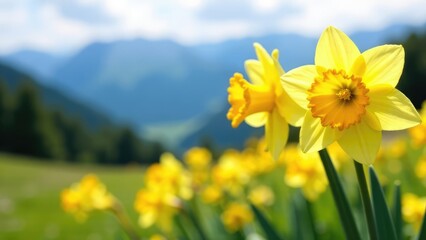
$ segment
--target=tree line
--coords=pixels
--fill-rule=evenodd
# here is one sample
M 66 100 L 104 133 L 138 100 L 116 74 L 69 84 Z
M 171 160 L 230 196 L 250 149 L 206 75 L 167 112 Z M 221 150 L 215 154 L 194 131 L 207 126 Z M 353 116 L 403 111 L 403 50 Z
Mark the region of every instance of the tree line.
M 10 90 L 2 79 L 0 79 L 0 151 L 26 155 L 49 160 L 63 160 L 71 162 L 81 162 L 111 164 L 123 164 L 136 163 L 147 164 L 158 161 L 159 157 L 164 150 L 163 146 L 159 143 L 140 139 L 131 128 L 113 125 L 99 127 L 95 129 L 90 129 L 77 118 L 69 116 L 60 110 L 46 107 L 42 102 L 37 88 L 30 81 L 24 81 L 14 90 Z

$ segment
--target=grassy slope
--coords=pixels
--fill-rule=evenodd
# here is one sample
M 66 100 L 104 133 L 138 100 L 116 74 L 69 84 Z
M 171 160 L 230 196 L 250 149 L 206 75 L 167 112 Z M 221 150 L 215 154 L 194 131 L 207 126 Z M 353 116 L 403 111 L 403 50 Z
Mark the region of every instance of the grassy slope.
M 115 168 L 87 166 L 74 166 L 58 163 L 35 161 L 25 157 L 19 157 L 12 155 L 0 154 L 0 239 L 105 239 L 121 239 L 122 234 L 114 217 L 108 213 L 100 212 L 91 215 L 85 224 L 78 224 L 73 217 L 67 214 L 61 209 L 59 195 L 61 190 L 80 180 L 85 173 L 95 173 L 107 186 L 110 191 L 122 201 L 133 222 L 137 223 L 137 215 L 133 209 L 133 203 L 137 190 L 142 186 L 142 168 Z

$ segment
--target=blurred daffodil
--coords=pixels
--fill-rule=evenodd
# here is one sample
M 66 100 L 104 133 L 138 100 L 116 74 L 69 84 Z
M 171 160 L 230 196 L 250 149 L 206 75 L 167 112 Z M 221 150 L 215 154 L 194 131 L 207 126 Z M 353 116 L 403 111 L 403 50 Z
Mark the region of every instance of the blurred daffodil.
M 191 186 L 191 179 L 189 174 L 180 161 L 175 158 L 171 153 L 163 153 L 160 158 L 160 163 L 151 165 L 147 170 L 145 176 L 145 181 L 147 188 L 157 189 L 161 189 L 166 192 L 176 195 L 184 199 L 189 199 L 193 197 L 193 192 Z
M 212 154 L 208 149 L 204 148 L 197 147 L 193 147 L 187 151 L 184 155 L 184 160 L 189 169 L 194 187 L 198 187 L 207 181 L 209 177 L 210 165 L 212 158 Z
M 271 206 L 274 202 L 274 194 L 270 187 L 269 187 L 265 185 L 262 185 L 258 186 L 254 187 L 256 188 L 251 189 L 249 193 L 248 198 L 250 202 L 257 206 Z
M 417 196 L 413 194 L 409 193 L 403 195 L 402 202 L 402 213 L 404 220 L 412 225 L 416 231 L 417 232 L 420 227 L 420 225 L 422 222 L 423 217 L 425 213 L 426 205 L 426 197 L 420 198 Z
M 304 152 L 314 152 L 325 148 L 336 140 L 344 151 L 355 160 L 364 164 L 372 164 L 380 147 L 382 137 L 381 130 L 399 130 L 413 127 L 421 122 L 419 115 L 408 98 L 398 90 L 394 88 L 399 80 L 404 64 L 404 48 L 399 45 L 384 45 L 373 48 L 361 53 L 357 47 L 347 35 L 334 27 L 328 27 L 321 36 L 316 49 L 315 60 L 315 65 L 308 65 L 297 68 L 287 73 L 281 77 L 283 86 L 297 103 L 306 110 L 300 134 L 301 147 Z
M 88 214 L 94 210 L 107 210 L 112 209 L 115 203 L 115 199 L 112 194 L 109 193 L 104 185 L 99 180 L 95 174 L 89 174 L 84 176 L 81 181 L 62 191 L 61 196 L 61 203 L 64 210 L 74 215 L 78 221 L 83 221 L 87 218 Z
M 415 168 L 415 172 L 417 177 L 425 181 L 426 183 L 426 155 L 422 156 L 421 156 L 418 161 Z
M 214 185 L 209 185 L 211 186 L 207 186 L 203 191 L 201 195 L 202 199 L 205 203 L 211 204 L 215 204 L 219 202 L 222 199 L 223 195 L 222 189 L 218 186 Z
M 226 208 L 221 217 L 224 224 L 227 230 L 231 232 L 235 232 L 240 230 L 247 224 L 252 222 L 253 220 L 253 215 L 247 205 L 241 203 L 233 202 L 226 207 Z
M 316 153 L 303 153 L 299 147 L 298 151 L 294 151 L 294 149 L 290 148 L 290 154 L 286 154 L 289 158 L 286 162 L 286 166 L 284 178 L 285 183 L 289 186 L 295 188 L 301 188 L 303 193 L 306 198 L 312 201 L 317 199 L 321 193 L 325 191 L 328 184 L 326 175 L 320 160 L 319 154 L 315 152 Z
M 147 228 L 153 225 L 153 224 L 157 224 L 163 231 L 170 232 L 172 229 L 173 217 L 182 207 L 181 200 L 176 196 L 171 193 L 158 188 L 157 189 L 151 188 L 145 188 L 140 190 L 137 194 L 136 199 L 134 205 L 136 211 L 140 214 L 139 221 L 139 225 L 143 228 Z
M 210 151 L 208 149 L 199 147 L 194 147 L 185 152 L 184 156 L 184 160 L 187 165 L 188 165 L 190 169 L 197 170 L 204 170 L 208 168 L 212 160 L 212 155 Z
M 214 184 L 221 187 L 226 190 L 230 193 L 235 196 L 240 194 L 243 190 L 243 186 L 247 184 L 250 179 L 250 175 L 246 168 L 242 164 L 241 157 L 241 153 L 237 151 L 233 150 L 228 150 L 220 156 L 218 163 L 212 169 L 212 180 Z
M 254 46 L 258 60 L 246 60 L 245 65 L 246 71 L 251 82 L 246 81 L 241 73 L 236 73 L 230 79 L 230 86 L 228 89 L 228 100 L 231 105 L 226 117 L 231 121 L 232 127 L 236 128 L 245 120 L 247 124 L 253 127 L 258 127 L 265 126 L 265 135 L 268 149 L 274 159 L 278 159 L 280 153 L 283 149 L 287 141 L 289 129 L 288 124 L 299 125 L 302 123 L 302 115 L 303 109 L 294 102 L 283 89 L 280 83 L 280 76 L 285 72 L 278 61 L 279 53 L 275 48 L 271 57 L 264 48 L 259 44 L 255 42 Z M 293 113 L 298 112 L 298 114 Z
M 421 124 L 409 129 L 409 132 L 414 145 L 417 147 L 425 147 L 426 145 L 426 100 L 425 100 L 422 105 L 422 107 L 420 111 L 420 115 L 422 119 L 422 124 Z

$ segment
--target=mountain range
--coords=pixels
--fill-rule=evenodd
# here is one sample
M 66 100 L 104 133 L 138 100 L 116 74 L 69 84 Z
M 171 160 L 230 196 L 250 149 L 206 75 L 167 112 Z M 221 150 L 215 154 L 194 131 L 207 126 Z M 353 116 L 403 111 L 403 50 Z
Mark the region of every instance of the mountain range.
M 86 103 L 83 103 L 52 87 L 46 85 L 35 80 L 34 77 L 24 72 L 15 69 L 3 63 L 0 63 L 0 81 L 7 86 L 10 90 L 15 91 L 19 85 L 25 82 L 29 82 L 37 88 L 40 94 L 41 99 L 49 108 L 53 109 L 60 110 L 68 116 L 79 119 L 88 127 L 92 129 L 108 125 L 113 124 L 110 118 L 105 114 L 93 108 Z
M 56 56 L 34 51 L 27 50 L 14 53 L 1 57 L 2 60 L 18 68 L 24 69 L 40 77 L 40 81 L 64 92 L 70 96 L 95 107 L 98 111 L 107 113 L 115 121 L 126 122 L 141 130 L 142 134 L 149 133 L 154 136 L 172 135 L 171 129 L 160 125 L 178 123 L 188 129 L 184 134 L 180 133 L 178 138 L 169 137 L 170 144 L 175 146 L 193 144 L 200 136 L 215 135 L 215 141 L 225 143 L 228 139 L 232 143 L 230 131 L 241 138 L 251 135 L 253 130 L 249 128 L 233 130 L 229 127 L 224 130 L 224 126 L 228 123 L 224 114 L 228 107 L 226 101 L 226 90 L 229 78 L 235 71 L 244 72 L 244 60 L 255 58 L 253 42 L 260 42 L 269 52 L 276 48 L 280 50 L 280 61 L 286 70 L 302 65 L 313 63 L 317 39 L 291 34 L 277 34 L 272 35 L 229 40 L 221 43 L 186 46 L 167 40 L 152 41 L 143 39 L 122 40 L 110 42 L 99 42 L 93 43 L 68 56 Z M 361 51 L 386 42 L 404 39 L 410 32 L 418 32 L 426 30 L 426 25 L 416 27 L 408 26 L 393 26 L 380 31 L 355 33 L 350 36 L 359 47 Z M 156 130 L 150 131 L 151 126 L 157 126 Z

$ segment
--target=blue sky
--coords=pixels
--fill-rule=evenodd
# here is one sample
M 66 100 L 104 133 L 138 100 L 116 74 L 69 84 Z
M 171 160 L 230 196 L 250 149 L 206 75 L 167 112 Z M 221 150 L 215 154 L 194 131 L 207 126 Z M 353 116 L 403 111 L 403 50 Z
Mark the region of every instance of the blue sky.
M 294 33 L 317 37 L 326 26 L 333 25 L 349 33 L 359 30 L 378 30 L 394 24 L 405 24 L 418 25 L 426 23 L 426 0 L 420 0 L 232 0 L 68 0 L 0 0 L 0 53 L 6 53 L 25 48 L 36 49 L 51 52 L 64 53 L 72 51 L 94 41 L 107 41 L 140 37 L 150 39 L 171 39 L 186 45 L 201 43 L 223 41 L 227 39 L 278 33 Z

